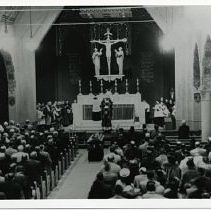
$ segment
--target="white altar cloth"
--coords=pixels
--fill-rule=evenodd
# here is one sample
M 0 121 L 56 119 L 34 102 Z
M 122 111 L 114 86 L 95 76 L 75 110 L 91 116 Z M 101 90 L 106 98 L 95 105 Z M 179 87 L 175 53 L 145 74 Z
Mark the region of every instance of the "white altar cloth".
M 140 93 L 132 94 L 127 93 L 125 94 L 111 94 L 110 96 L 113 102 L 113 106 L 115 105 L 117 109 L 119 104 L 121 108 L 122 107 L 121 105 L 125 106 L 134 107 L 134 112 L 130 119 L 112 120 L 112 128 L 114 129 L 119 128 L 121 127 L 125 129 L 129 129 L 131 125 L 132 126 L 135 126 L 138 130 L 145 122 L 145 109 L 147 105 L 146 102 L 141 101 L 141 95 Z M 92 105 L 94 96 L 93 94 L 85 95 L 80 94 L 77 96 L 77 100 L 76 102 L 72 104 L 73 116 L 73 121 L 74 129 L 77 130 L 101 130 L 101 121 L 94 121 L 90 119 L 84 119 L 84 106 L 87 105 Z M 108 94 L 101 94 L 97 96 L 99 100 L 103 100 L 107 95 Z M 134 117 L 139 118 L 139 122 L 134 122 Z

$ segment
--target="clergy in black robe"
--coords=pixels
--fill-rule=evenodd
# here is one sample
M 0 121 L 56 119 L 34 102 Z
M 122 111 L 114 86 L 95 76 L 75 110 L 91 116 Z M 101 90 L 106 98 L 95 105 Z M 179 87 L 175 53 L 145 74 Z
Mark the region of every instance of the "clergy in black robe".
M 101 104 L 102 116 L 102 126 L 103 130 L 111 130 L 112 128 L 111 119 L 112 121 L 112 102 L 110 98 L 107 98 L 103 99 L 103 100 Z

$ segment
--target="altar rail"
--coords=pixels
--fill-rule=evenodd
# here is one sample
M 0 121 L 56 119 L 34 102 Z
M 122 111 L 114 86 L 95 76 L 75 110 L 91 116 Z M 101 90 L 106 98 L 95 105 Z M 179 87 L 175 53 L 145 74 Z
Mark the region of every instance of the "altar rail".
M 133 120 L 134 118 L 134 114 L 135 110 L 134 108 L 134 104 L 115 104 L 113 105 L 112 114 L 112 120 Z M 83 120 L 92 120 L 92 105 L 83 105 Z

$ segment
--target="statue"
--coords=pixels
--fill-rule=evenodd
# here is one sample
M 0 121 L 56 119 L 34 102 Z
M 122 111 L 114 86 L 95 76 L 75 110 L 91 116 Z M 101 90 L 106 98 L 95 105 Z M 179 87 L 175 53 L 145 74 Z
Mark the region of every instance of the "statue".
M 123 75 L 123 68 L 124 54 L 122 47 L 119 47 L 117 51 L 115 48 L 116 63 L 117 62 L 119 69 L 119 75 Z
M 94 51 L 92 55 L 92 59 L 95 66 L 95 74 L 97 77 L 100 73 L 100 57 L 102 54 L 102 47 L 99 52 L 97 48 L 94 48 Z
M 127 39 L 125 38 L 123 39 L 111 40 L 110 37 L 112 34 L 110 32 L 109 28 L 107 28 L 107 32 L 103 35 L 106 35 L 107 36 L 106 40 L 93 40 L 89 42 L 93 43 L 97 43 L 105 46 L 106 48 L 106 55 L 108 67 L 108 74 L 111 75 L 111 70 L 110 66 L 111 62 L 111 46 L 117 43 L 122 42 L 127 42 Z

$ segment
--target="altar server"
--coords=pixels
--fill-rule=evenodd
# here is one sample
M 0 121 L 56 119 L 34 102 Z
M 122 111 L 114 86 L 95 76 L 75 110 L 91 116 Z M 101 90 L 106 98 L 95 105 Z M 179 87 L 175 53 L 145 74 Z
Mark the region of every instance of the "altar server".
M 101 119 L 101 102 L 96 95 L 93 99 L 92 115 L 92 120 L 95 121 L 100 121 Z
M 156 104 L 154 108 L 154 124 L 156 124 L 161 127 L 165 126 L 164 125 L 164 117 L 162 104 L 157 101 L 156 100 Z

